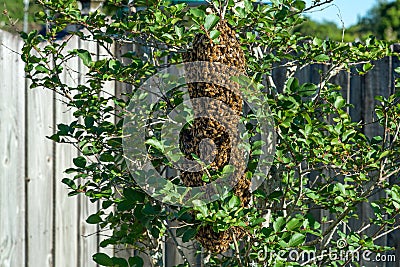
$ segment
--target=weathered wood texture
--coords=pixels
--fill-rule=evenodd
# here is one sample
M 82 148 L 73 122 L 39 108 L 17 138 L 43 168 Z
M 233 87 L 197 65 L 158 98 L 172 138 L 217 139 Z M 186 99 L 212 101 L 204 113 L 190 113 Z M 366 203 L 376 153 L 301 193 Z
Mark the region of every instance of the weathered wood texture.
M 43 88 L 28 89 L 29 84 L 24 77 L 24 64 L 14 51 L 20 51 L 23 43 L 19 38 L 8 33 L 0 31 L 0 185 L 0 267 L 25 267 L 66 266 L 91 267 L 97 266 L 92 260 L 92 254 L 101 251 L 113 255 L 126 257 L 137 255 L 138 251 L 126 250 L 122 248 L 100 249 L 98 245 L 102 237 L 98 234 L 99 228 L 95 225 L 88 225 L 84 220 L 98 209 L 98 203 L 92 204 L 83 196 L 67 197 L 67 189 L 60 181 L 68 175 L 63 171 L 72 166 L 72 158 L 80 153 L 71 146 L 56 144 L 45 138 L 55 131 L 56 123 L 71 122 L 73 112 L 60 101 L 60 97 Z M 380 94 L 386 96 L 394 91 L 395 68 L 400 66 L 398 58 L 387 58 L 376 62 L 375 68 L 366 76 L 359 76 L 354 73 L 340 72 L 332 81 L 341 85 L 343 95 L 348 103 L 355 105 L 349 111 L 354 121 L 370 122 L 375 118 L 373 110 L 374 96 Z M 194 254 L 194 244 L 182 244 L 180 239 L 165 239 L 164 249 L 163 266 L 173 266 L 183 262 L 182 256 L 177 249 L 176 241 L 193 266 L 202 266 L 201 256 Z M 87 78 L 83 74 L 87 68 L 76 58 L 68 62 L 62 77 L 63 81 L 72 86 L 85 83 Z M 104 48 L 99 47 L 93 42 L 84 42 L 72 37 L 66 49 L 82 48 L 87 49 L 92 53 L 92 58 L 97 59 L 109 56 Z M 311 66 L 303 69 L 297 76 L 301 82 L 319 82 L 318 70 L 324 66 Z M 115 84 L 110 82 L 105 84 L 103 95 L 112 94 L 120 95 L 131 90 L 130 86 L 119 83 Z M 400 240 L 398 232 L 394 232 L 382 239 L 379 243 L 397 247 L 397 262 L 400 262 Z M 360 220 L 348 223 L 353 227 L 360 227 L 361 223 L 369 220 L 373 215 L 369 205 L 361 205 L 359 209 Z M 278 68 L 273 70 L 273 77 L 279 92 L 283 88 L 287 70 Z M 382 134 L 382 129 L 373 125 L 366 125 L 363 130 L 368 137 Z M 139 52 L 141 48 L 116 45 L 111 50 L 118 57 L 129 49 Z M 399 263 L 382 263 L 378 266 L 399 266 Z M 365 266 L 376 266 L 376 263 L 361 262 Z M 150 266 L 150 259 L 146 259 L 146 266 Z M 399 50 L 396 45 L 394 49 Z
M 73 167 L 72 159 L 78 155 L 77 150 L 72 146 L 65 144 L 57 144 L 55 148 L 55 189 L 56 187 L 55 202 L 55 261 L 54 266 L 58 266 L 62 264 L 65 266 L 78 266 L 79 258 L 79 248 L 80 240 L 78 222 L 80 217 L 79 200 L 77 197 L 66 198 L 68 191 L 64 184 L 60 183 L 60 179 L 67 178 L 72 178 L 72 175 L 65 174 L 64 170 Z M 73 111 L 62 102 L 63 100 L 60 96 L 56 96 L 55 103 L 55 112 L 57 119 L 57 123 L 70 123 L 73 119 L 72 113 Z M 68 65 L 63 67 L 65 70 L 61 78 L 63 82 L 70 86 L 76 86 L 79 82 L 79 74 L 70 70 L 69 67 L 77 66 L 79 61 L 77 58 L 70 60 Z M 78 46 L 78 39 L 72 39 L 65 49 L 70 50 Z
M 25 247 L 27 241 L 24 233 L 26 229 L 25 182 L 25 93 L 25 86 L 23 65 L 20 61 L 19 56 L 9 49 L 20 50 L 22 43 L 17 37 L 7 33 L 0 32 L 0 71 L 1 78 L 0 81 L 0 267 L 24 266 L 26 260 Z
M 79 218 L 80 224 L 80 245 L 81 251 L 80 255 L 79 263 L 81 267 L 95 267 L 97 263 L 94 263 L 92 259 L 92 255 L 99 252 L 99 237 L 96 233 L 100 230 L 98 226 L 85 223 L 88 216 L 96 212 L 99 207 L 99 203 L 91 203 L 84 195 L 79 195 L 80 207 L 80 214 Z M 80 48 L 88 50 L 91 54 L 93 59 L 96 59 L 97 52 L 97 44 L 94 42 L 90 42 L 78 40 L 78 46 L 74 48 Z M 88 78 L 84 75 L 87 71 L 87 67 L 83 65 L 82 61 L 80 59 L 78 62 L 78 68 L 79 76 L 78 83 L 83 84 L 87 83 Z M 76 69 L 75 66 L 71 68 Z
M 69 145 L 56 144 L 46 138 L 55 131 L 56 123 L 70 123 L 72 118 L 72 110 L 62 103 L 62 99 L 51 91 L 43 88 L 28 89 L 30 84 L 24 77 L 24 64 L 16 52 L 22 49 L 23 42 L 19 37 L 0 30 L 0 135 L 1 139 L 0 148 L 0 267 L 13 266 L 71 266 L 94 267 L 98 265 L 92 260 L 92 255 L 98 251 L 99 240 L 97 235 L 98 227 L 85 223 L 86 218 L 98 209 L 97 204 L 93 204 L 83 197 L 67 197 L 68 190 L 61 180 L 69 175 L 64 173 L 65 169 L 72 167 L 72 158 L 78 155 L 78 151 Z M 85 68 L 77 58 L 69 61 L 61 78 L 67 84 L 73 86 L 86 82 L 82 74 Z M 65 49 L 70 50 L 78 47 L 87 48 L 97 55 L 97 44 L 83 44 L 76 38 L 72 38 Z M 78 73 L 70 70 L 79 69 Z

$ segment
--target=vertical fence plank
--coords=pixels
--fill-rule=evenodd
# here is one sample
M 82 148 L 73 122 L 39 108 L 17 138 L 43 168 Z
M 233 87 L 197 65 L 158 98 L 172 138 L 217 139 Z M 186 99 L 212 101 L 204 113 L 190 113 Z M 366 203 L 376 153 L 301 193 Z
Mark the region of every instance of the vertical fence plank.
M 100 97 L 104 97 L 106 99 L 110 98 L 111 96 L 115 96 L 115 81 L 105 81 L 103 84 L 102 89 L 100 93 Z M 99 45 L 96 45 L 97 60 L 111 59 L 113 55 L 109 55 L 111 50 L 114 54 L 114 45 L 110 45 L 110 46 L 106 48 Z M 113 231 L 109 229 L 103 229 L 99 234 L 99 242 L 101 242 L 107 238 L 107 237 L 111 236 Z M 108 247 L 104 248 L 99 246 L 99 252 L 105 253 L 111 257 L 114 256 L 114 247 Z M 114 123 L 115 121 L 115 117 L 116 116 L 112 115 L 105 120 Z M 113 206 L 112 206 L 103 211 L 107 214 L 113 212 Z M 115 105 L 113 101 L 109 100 L 107 104 L 115 109 Z M 101 204 L 102 202 L 98 203 Z
M 351 79 L 351 84 L 350 101 L 355 107 L 349 111 L 354 121 L 361 121 L 364 125 L 363 129 L 364 133 L 368 138 L 372 138 L 374 136 L 383 134 L 382 127 L 377 123 L 374 109 L 377 102 L 374 98 L 379 95 L 387 95 L 390 89 L 391 77 L 389 70 L 389 58 L 385 58 L 373 63 L 376 67 L 364 76 L 353 75 Z M 370 204 L 370 202 L 385 197 L 385 192 L 381 191 L 370 197 L 368 203 L 364 202 L 358 205 L 358 219 L 354 219 L 350 220 L 349 224 L 352 231 L 356 231 L 360 229 L 365 225 L 369 223 L 370 219 L 375 217 Z M 361 234 L 372 237 L 378 229 L 375 225 L 364 230 Z M 375 267 L 377 263 L 361 259 L 361 265 L 368 267 Z M 385 236 L 376 242 L 377 244 L 385 246 L 387 245 L 387 236 Z M 381 266 L 386 266 L 385 263 L 381 263 Z M 371 173 L 371 175 L 376 175 L 376 173 Z
M 367 123 L 364 128 L 364 133 L 370 138 L 374 136 L 381 135 L 383 134 L 383 128 L 377 123 L 370 123 L 376 121 L 377 118 L 375 114 L 374 107 L 379 102 L 375 100 L 374 97 L 379 95 L 388 96 L 391 81 L 390 74 L 388 70 L 389 62 L 389 58 L 387 57 L 373 63 L 376 66 L 365 76 L 364 83 L 364 99 L 363 97 L 364 105 L 362 111 L 362 115 L 365 123 Z
M 346 71 L 340 71 L 336 76 L 332 78 L 330 82 L 332 82 L 335 84 L 339 85 L 341 88 L 341 92 L 344 99 L 346 99 L 346 103 L 350 103 L 350 73 Z
M 123 65 L 128 65 L 132 63 L 132 60 L 121 56 L 126 53 L 131 51 L 135 51 L 135 45 L 131 44 L 117 43 L 114 44 L 113 49 L 114 54 L 117 59 L 120 60 Z M 116 97 L 121 99 L 127 100 L 127 96 L 123 95 L 129 92 L 132 92 L 132 87 L 130 84 L 119 82 L 114 82 L 114 92 Z M 116 246 L 114 249 L 114 255 L 117 257 L 121 257 L 127 259 L 131 257 L 135 256 L 135 250 L 131 248 L 126 248 L 122 246 Z M 122 119 L 115 115 L 114 119 L 114 123 L 118 123 Z M 116 107 L 117 115 L 121 110 L 120 108 Z
M 87 223 L 86 220 L 90 215 L 97 212 L 99 207 L 97 202 L 95 203 L 90 202 L 88 198 L 83 195 L 79 195 L 79 226 L 80 224 L 79 234 L 81 238 L 80 242 L 79 261 L 79 267 L 94 267 L 98 265 L 93 261 L 92 256 L 98 252 L 98 247 L 99 243 L 98 236 L 98 230 L 99 230 L 97 225 L 92 225 Z M 82 41 L 80 39 L 78 45 L 79 48 L 88 50 L 92 55 L 93 59 L 97 53 L 97 46 L 95 42 Z M 87 77 L 84 76 L 87 70 L 87 68 L 83 65 L 80 59 L 78 64 L 79 78 L 79 83 L 84 85 L 87 81 Z
M 25 156 L 25 139 L 24 126 L 25 116 L 24 112 L 25 92 L 24 66 L 20 62 L 19 55 L 9 50 L 19 51 L 22 47 L 22 42 L 18 37 L 2 31 L 0 31 L 0 72 L 2 76 L 0 80 L 0 187 L 0 266 L 5 267 L 24 266 L 25 258 L 25 175 L 25 164 L 24 160 Z
M 79 241 L 77 221 L 78 221 L 78 197 L 68 197 L 68 188 L 61 182 L 63 178 L 68 178 L 72 179 L 74 175 L 69 175 L 65 174 L 65 169 L 73 167 L 72 159 L 76 157 L 78 153 L 77 149 L 70 144 L 56 144 L 56 169 L 55 173 L 56 195 L 56 211 L 55 258 L 55 266 L 78 266 L 78 257 Z M 64 71 L 61 78 L 65 84 L 76 87 L 78 83 L 78 74 L 75 72 L 78 65 L 78 58 L 73 58 L 64 65 Z M 61 123 L 70 124 L 73 120 L 72 110 L 63 103 L 61 96 L 57 96 L 56 103 L 56 120 L 57 124 Z M 64 50 L 71 50 L 78 47 L 78 38 L 72 38 Z
M 53 251 L 54 247 L 53 232 L 53 210 L 54 206 L 53 191 L 54 182 L 53 179 L 53 149 L 54 145 L 51 140 L 45 138 L 53 134 L 53 91 L 43 88 L 28 89 L 28 104 L 27 115 L 28 123 L 27 127 L 28 141 L 28 200 L 28 265 L 32 267 L 36 266 L 40 267 L 53 266 Z
M 400 230 L 397 230 L 389 234 L 388 239 L 388 246 L 390 246 L 395 247 L 396 251 L 395 253 L 396 261 L 396 262 L 389 263 L 388 262 L 387 267 L 400 267 Z M 393 93 L 395 88 L 395 80 L 399 78 L 400 78 L 400 74 L 395 72 L 395 69 L 400 67 L 400 61 L 398 56 L 392 56 L 391 59 L 390 65 L 391 75 L 391 92 L 389 93 Z M 398 53 L 400 52 L 400 44 L 394 44 L 392 48 L 392 51 Z M 392 177 L 390 182 L 393 184 L 398 182 L 398 177 Z
M 381 95 L 385 97 L 388 97 L 390 91 L 391 77 L 391 72 L 389 71 L 389 57 L 386 57 L 376 62 L 375 61 L 375 66 L 365 78 L 364 97 L 364 102 L 363 113 L 365 122 L 367 123 L 375 121 L 375 123 L 365 125 L 364 132 L 367 137 L 371 138 L 374 136 L 383 136 L 383 127 L 378 123 L 374 108 L 379 102 L 375 100 L 375 96 Z M 363 203 L 362 216 L 360 219 L 364 222 L 369 222 L 370 219 L 375 217 L 374 213 L 369 203 Z M 370 202 L 378 199 L 386 197 L 386 193 L 381 189 L 378 193 L 369 198 Z M 372 227 L 366 231 L 367 236 L 372 236 L 378 229 L 378 227 Z M 387 236 L 384 236 L 377 241 L 377 244 L 382 245 L 387 245 Z M 370 262 L 364 264 L 367 267 L 374 267 L 376 263 Z
M 282 92 L 285 84 L 287 72 L 287 68 L 283 67 L 274 66 L 274 67 L 271 73 L 272 79 L 276 88 L 277 92 Z M 285 62 L 285 61 L 281 63 L 284 64 Z
M 360 122 L 362 119 L 362 114 L 361 116 L 363 104 L 362 102 L 364 81 L 365 76 L 358 76 L 353 68 L 350 73 L 350 87 L 351 89 L 349 94 L 350 98 L 350 99 L 349 103 L 353 105 L 354 107 L 350 109 L 350 115 L 353 121 L 356 122 Z
M 170 237 L 165 240 L 165 247 L 164 251 L 165 261 L 165 266 L 175 266 L 181 264 L 185 262 L 181 254 L 181 252 L 192 267 L 200 267 L 202 262 L 202 254 L 196 254 L 197 250 L 200 245 L 196 240 L 191 241 L 184 243 L 180 237 L 176 237 L 176 230 L 172 227 L 176 227 L 177 225 L 171 222 L 169 226 L 172 233 L 171 234 L 175 237 Z M 177 247 L 177 246 L 179 246 L 180 252 Z
M 84 267 L 94 267 L 98 265 L 93 261 L 92 256 L 93 254 L 97 253 L 98 249 L 97 235 L 96 234 L 98 230 L 97 229 L 96 225 L 90 225 L 86 223 L 86 220 L 89 215 L 95 213 L 97 210 L 97 203 L 91 203 L 85 196 L 79 195 L 80 207 L 80 237 L 81 239 L 79 249 L 80 250 L 79 257 L 79 265 L 77 266 Z

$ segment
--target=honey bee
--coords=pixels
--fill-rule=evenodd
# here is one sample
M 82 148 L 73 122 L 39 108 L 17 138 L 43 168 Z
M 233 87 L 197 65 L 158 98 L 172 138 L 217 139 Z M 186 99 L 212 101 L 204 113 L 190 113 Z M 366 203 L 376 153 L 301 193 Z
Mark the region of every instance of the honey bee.
M 201 140 L 207 137 L 213 140 L 216 146 L 215 156 L 214 160 L 210 165 L 216 170 L 224 167 L 231 159 L 235 166 L 244 170 L 245 167 L 238 157 L 236 149 L 232 148 L 230 139 L 225 127 L 217 119 L 212 116 L 210 112 L 204 112 L 203 115 L 210 115 L 211 119 L 200 118 L 195 120 L 190 129 L 182 132 L 180 138 L 180 142 L 182 149 L 186 155 L 197 152 Z M 225 21 L 221 20 L 216 27 L 220 31 L 219 44 L 213 43 L 206 35 L 202 34 L 195 36 L 193 43 L 193 47 L 186 52 L 183 56 L 185 62 L 201 61 L 218 62 L 234 67 L 244 72 L 245 68 L 244 52 L 241 48 L 234 31 L 229 27 Z M 200 74 L 200 70 L 193 70 L 189 71 L 193 77 L 205 77 L 210 80 L 214 80 L 214 84 L 206 83 L 197 83 L 188 85 L 189 96 L 192 98 L 203 97 L 210 97 L 218 100 L 226 104 L 238 115 L 242 113 L 242 100 L 239 93 L 239 86 L 232 86 L 228 89 L 218 85 L 226 82 L 220 74 L 223 68 L 216 67 L 203 70 Z M 201 226 L 196 236 L 196 238 L 204 248 L 212 252 L 220 253 L 229 249 L 229 245 L 233 242 L 232 235 L 234 234 L 240 239 L 247 233 L 240 227 L 232 227 L 225 231 L 219 232 L 214 232 L 211 225 Z M 234 186 L 233 191 L 241 200 L 243 206 L 248 205 L 251 195 L 249 189 L 250 182 L 244 177 L 238 177 L 237 184 Z M 206 184 L 202 179 L 203 172 L 188 172 L 182 171 L 180 177 L 183 183 L 187 186 L 201 186 Z M 231 116 L 222 105 L 211 105 L 206 108 L 218 112 L 219 116 Z M 238 123 L 237 119 L 232 118 L 230 123 L 223 124 L 229 127 L 234 127 Z

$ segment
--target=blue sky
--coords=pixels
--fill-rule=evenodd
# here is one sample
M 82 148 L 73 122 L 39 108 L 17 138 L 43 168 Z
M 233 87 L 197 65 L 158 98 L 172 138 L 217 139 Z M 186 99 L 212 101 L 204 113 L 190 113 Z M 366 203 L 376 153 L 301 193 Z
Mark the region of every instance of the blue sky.
M 320 21 L 326 20 L 335 22 L 336 24 L 341 25 L 341 22 L 338 16 L 339 10 L 346 28 L 357 23 L 359 17 L 364 16 L 372 7 L 378 3 L 378 0 L 334 0 L 330 6 L 324 10 L 311 13 L 307 13 L 307 16 L 311 17 L 313 20 Z M 312 0 L 306 0 L 307 6 L 309 6 L 312 2 Z M 315 10 L 320 10 L 320 8 Z

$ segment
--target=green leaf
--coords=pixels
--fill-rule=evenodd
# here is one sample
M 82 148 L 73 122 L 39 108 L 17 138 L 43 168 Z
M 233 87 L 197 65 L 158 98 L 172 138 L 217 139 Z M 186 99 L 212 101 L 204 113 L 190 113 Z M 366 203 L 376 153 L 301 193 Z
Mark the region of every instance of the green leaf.
M 228 205 L 229 209 L 234 209 L 235 207 L 239 207 L 240 205 L 240 201 L 239 197 L 238 197 L 235 195 L 233 195 L 231 199 L 229 201 Z
M 86 156 L 90 156 L 95 154 L 98 153 L 98 149 L 92 145 L 86 145 L 82 150 L 82 154 Z
M 225 174 L 230 174 L 234 172 L 235 171 L 235 167 L 232 165 L 225 165 L 223 168 L 222 173 Z
M 288 79 L 287 84 L 286 82 L 286 87 L 288 90 L 288 92 L 296 92 L 298 90 L 299 86 L 299 82 L 297 78 L 291 77 L 293 78 Z
M 296 247 L 302 244 L 305 240 L 305 235 L 304 235 L 300 233 L 294 233 L 291 237 L 288 244 L 291 247 Z
M 60 140 L 60 135 L 58 134 L 54 134 L 51 136 L 47 136 L 45 137 L 55 142 L 60 142 L 61 138 Z
M 87 162 L 85 158 L 83 156 L 79 156 L 79 157 L 73 159 L 73 161 L 74 165 L 78 167 L 83 168 L 85 167 Z
M 82 60 L 84 65 L 88 67 L 89 67 L 92 62 L 92 59 L 90 54 L 87 50 L 81 49 L 77 49 L 75 50 L 80 59 Z
M 307 125 L 309 124 L 305 125 L 305 129 L 304 132 L 306 136 L 308 136 L 312 133 L 313 129 L 312 125 Z
M 112 258 L 113 264 L 113 266 L 116 267 L 129 267 L 128 263 L 124 258 L 120 258 L 114 257 Z
M 183 237 L 182 235 L 182 240 L 183 242 L 187 242 L 193 239 L 195 236 L 197 232 L 197 230 L 192 228 L 184 232 Z
M 123 190 L 123 194 L 125 198 L 132 202 L 138 202 L 142 203 L 143 202 L 145 198 L 145 194 L 144 193 L 137 190 L 135 190 L 131 188 L 126 188 Z
M 59 131 L 59 134 L 62 135 L 67 135 L 69 133 L 70 129 L 71 128 L 67 125 L 63 124 L 58 124 L 57 127 Z
M 101 217 L 97 214 L 93 214 L 89 216 L 86 220 L 87 223 L 92 224 L 96 224 L 102 222 L 102 221 Z
M 385 157 L 387 157 L 390 153 L 392 151 L 389 150 L 385 150 L 387 151 L 383 151 L 380 155 L 378 160 L 380 160 Z
M 195 210 L 200 211 L 204 218 L 205 217 L 206 217 L 208 213 L 208 210 L 207 205 L 194 205 L 193 208 Z M 195 201 L 193 201 L 193 204 L 195 204 Z
M 313 44 L 316 46 L 321 46 L 323 42 L 322 40 L 316 37 L 313 39 Z
M 85 126 L 88 128 L 89 128 L 93 127 L 94 123 L 94 121 L 95 121 L 93 117 L 85 117 L 84 122 L 85 122 Z
M 151 236 L 155 238 L 159 238 L 160 236 L 160 229 L 157 228 L 159 227 L 151 227 L 150 230 Z
M 254 42 L 256 38 L 256 34 L 255 34 L 251 32 L 246 32 L 246 38 L 248 42 Z
M 344 184 L 340 183 L 337 183 L 336 186 L 341 193 L 342 195 L 346 195 L 346 190 Z
M 301 10 L 305 9 L 306 5 L 306 4 L 305 2 L 300 0 L 296 0 L 293 5 L 295 7 L 297 8 L 295 9 Z
M 63 180 L 62 178 L 62 183 L 63 183 L 67 185 L 72 189 L 76 190 L 77 188 L 77 187 L 74 181 L 68 178 L 64 178 Z
M 193 8 L 191 9 L 190 10 L 190 14 L 191 14 L 195 17 L 200 18 L 204 18 L 205 16 L 205 12 L 202 10 L 198 8 Z
M 351 129 L 352 130 L 347 130 L 347 131 L 343 133 L 342 138 L 343 141 L 346 141 L 350 135 L 355 134 L 356 132 L 355 130 Z
M 278 244 L 283 248 L 285 248 L 289 247 L 288 243 L 286 242 L 282 239 L 281 238 L 278 242 Z
M 114 157 L 109 153 L 102 153 L 99 158 L 101 160 L 99 161 L 106 162 L 112 162 L 114 161 Z
M 334 107 L 338 109 L 340 109 L 345 106 L 346 102 L 344 98 L 343 100 L 343 97 L 339 96 L 335 101 L 334 103 Z
M 175 29 L 175 33 L 176 33 L 179 39 L 181 39 L 184 33 L 184 27 L 180 27 L 176 26 L 173 28 Z
M 163 154 L 164 150 L 164 146 L 163 145 L 159 140 L 155 139 L 149 139 L 145 141 L 145 144 L 150 145 L 155 148 L 162 152 Z
M 254 8 L 253 5 L 252 1 L 246 0 L 244 2 L 244 6 L 246 11 L 249 12 L 253 11 Z
M 250 225 L 252 226 L 256 226 L 266 221 L 266 219 L 261 217 L 260 218 L 256 218 L 256 219 L 250 221 Z
M 36 70 L 40 73 L 48 73 L 49 71 L 45 66 L 41 65 L 37 65 L 35 68 L 35 70 Z
M 182 226 L 184 227 L 180 227 L 176 228 L 176 236 L 178 237 L 180 237 L 190 228 L 192 227 L 188 226 Z
M 217 15 L 213 14 L 209 14 L 208 16 L 207 14 L 205 21 L 204 26 L 207 31 L 211 30 L 216 25 L 220 19 Z
M 268 199 L 272 200 L 276 200 L 280 199 L 283 195 L 283 192 L 281 191 L 274 191 L 274 192 L 269 195 L 268 194 Z
M 173 40 L 171 41 L 175 40 L 173 36 L 172 35 L 168 33 L 164 33 L 163 35 L 162 33 L 162 36 L 167 38 L 168 39 Z
M 156 208 L 151 204 L 150 203 L 146 203 L 146 204 L 143 209 L 143 211 L 142 209 L 143 214 L 151 215 L 155 215 L 159 213 L 158 212 Z
M 114 202 L 109 200 L 106 200 L 102 202 L 102 208 L 105 209 L 109 208 L 112 204 L 113 205 Z
M 329 56 L 324 54 L 321 54 L 317 56 L 313 59 L 316 60 L 318 62 L 320 62 L 329 61 L 330 57 Z
M 143 259 L 138 256 L 133 256 L 135 257 L 129 257 L 128 262 L 130 266 L 131 267 L 142 267 L 144 266 L 144 262 Z
M 93 260 L 100 265 L 105 266 L 113 266 L 113 262 L 111 258 L 107 255 L 103 253 L 97 253 L 93 255 Z
M 286 229 L 289 231 L 297 230 L 302 224 L 302 221 L 300 219 L 296 218 L 292 218 L 286 225 Z
M 117 210 L 120 211 L 128 211 L 134 209 L 135 205 L 135 203 L 133 201 L 129 200 L 124 200 L 120 202 L 119 202 L 117 206 Z
M 238 5 L 235 9 L 235 11 L 239 17 L 240 18 L 245 18 L 247 13 L 246 12 L 245 8 L 243 8 L 239 6 Z
M 369 63 L 364 64 L 363 67 L 363 71 L 366 72 L 370 70 L 375 66 L 373 65 L 372 64 L 368 62 Z
M 302 85 L 298 92 L 300 96 L 305 97 L 313 95 L 317 92 L 318 88 L 318 86 L 314 84 L 310 83 L 306 83 Z
M 216 30 L 212 30 L 210 33 L 210 38 L 213 40 L 217 39 L 220 35 L 221 34 L 220 31 Z
M 279 217 L 274 221 L 273 226 L 273 228 L 275 232 L 279 232 L 283 229 L 283 225 L 284 226 L 286 221 L 284 217 Z

